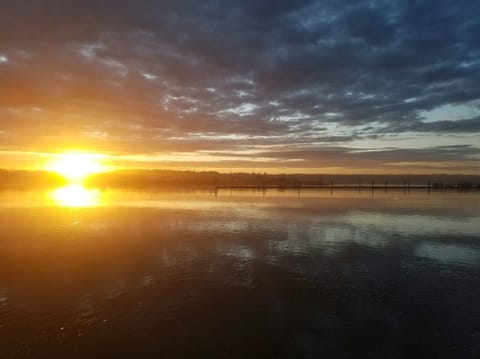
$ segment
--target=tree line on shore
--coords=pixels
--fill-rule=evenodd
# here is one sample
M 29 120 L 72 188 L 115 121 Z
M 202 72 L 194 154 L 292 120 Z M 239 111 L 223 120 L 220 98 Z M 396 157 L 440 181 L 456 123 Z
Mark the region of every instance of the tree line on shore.
M 480 188 L 480 175 L 453 175 L 443 174 L 421 175 L 386 175 L 372 174 L 356 175 L 334 174 L 278 174 L 256 173 L 221 173 L 213 171 L 144 170 L 119 170 L 91 175 L 83 182 L 87 186 L 105 188 L 141 188 L 170 187 L 209 188 L 236 187 L 275 187 L 282 188 L 344 186 L 374 187 L 406 186 L 404 187 L 427 186 L 433 189 L 471 189 Z M 45 171 L 26 171 L 0 170 L 0 188 L 41 188 L 62 186 L 68 183 L 61 175 Z

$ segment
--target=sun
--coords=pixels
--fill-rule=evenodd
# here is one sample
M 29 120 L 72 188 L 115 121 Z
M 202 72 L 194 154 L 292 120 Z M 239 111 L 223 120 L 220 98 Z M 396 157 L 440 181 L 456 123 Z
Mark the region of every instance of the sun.
M 106 167 L 100 163 L 99 159 L 100 155 L 85 153 L 66 153 L 57 155 L 45 165 L 45 169 L 59 174 L 71 181 L 76 182 L 81 181 L 90 175 L 105 171 Z

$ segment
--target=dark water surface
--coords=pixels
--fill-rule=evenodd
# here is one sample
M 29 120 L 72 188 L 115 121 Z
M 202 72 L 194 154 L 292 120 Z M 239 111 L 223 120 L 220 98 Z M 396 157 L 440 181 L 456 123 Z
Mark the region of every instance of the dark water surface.
M 172 193 L 92 192 L 87 200 L 74 190 L 66 193 L 0 192 L 0 358 L 480 358 L 480 193 L 379 192 L 374 194 L 354 191 L 322 192 L 266 192 Z

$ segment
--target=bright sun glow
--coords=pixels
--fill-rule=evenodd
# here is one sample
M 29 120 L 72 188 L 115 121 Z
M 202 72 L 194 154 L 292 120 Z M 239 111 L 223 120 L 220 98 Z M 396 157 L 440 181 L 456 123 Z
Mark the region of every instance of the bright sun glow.
M 80 185 L 71 185 L 55 189 L 51 194 L 51 196 L 56 203 L 61 206 L 68 207 L 89 207 L 98 205 L 100 201 L 100 192 L 97 190 L 87 189 Z
M 99 163 L 98 155 L 82 153 L 66 153 L 57 156 L 50 162 L 46 164 L 45 168 L 49 171 L 52 171 L 57 173 L 72 181 L 80 181 L 92 174 L 105 171 L 105 167 Z

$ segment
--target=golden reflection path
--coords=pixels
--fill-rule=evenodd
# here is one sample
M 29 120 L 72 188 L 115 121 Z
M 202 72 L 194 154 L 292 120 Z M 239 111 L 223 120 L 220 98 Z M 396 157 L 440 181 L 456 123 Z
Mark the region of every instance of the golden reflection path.
M 86 188 L 80 184 L 73 184 L 57 188 L 50 193 L 50 198 L 54 201 L 56 205 L 64 207 L 74 207 L 72 208 L 91 207 L 98 206 L 101 202 L 101 194 L 99 190 L 95 189 L 90 189 Z

